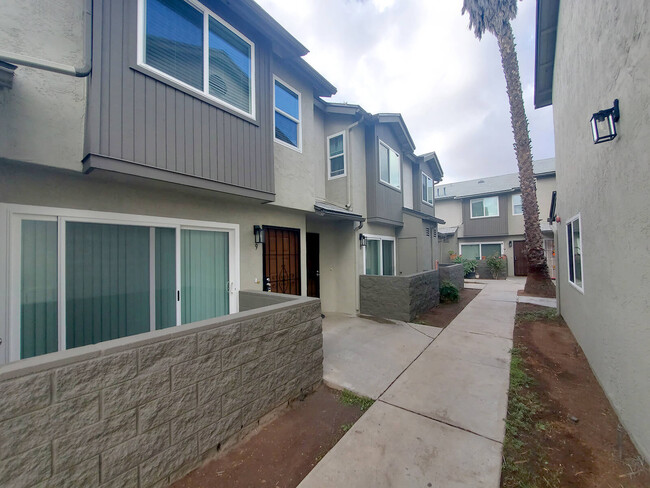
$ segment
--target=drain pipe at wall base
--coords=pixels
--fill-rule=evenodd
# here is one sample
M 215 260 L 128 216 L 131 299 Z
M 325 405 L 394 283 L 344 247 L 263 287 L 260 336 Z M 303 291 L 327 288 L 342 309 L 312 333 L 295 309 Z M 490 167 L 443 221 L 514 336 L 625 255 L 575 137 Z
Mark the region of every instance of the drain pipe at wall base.
M 72 66 L 45 60 L 26 55 L 22 55 L 6 52 L 0 50 L 0 60 L 9 63 L 21 66 L 29 67 L 43 70 L 75 77 L 85 77 L 90 74 L 92 67 L 92 11 L 93 7 L 92 0 L 86 0 L 84 15 L 85 19 L 84 42 L 84 64 L 79 67 Z
M 356 249 L 356 244 L 359 240 L 357 236 L 358 231 L 364 226 L 364 222 L 360 221 L 358 226 L 354 227 L 353 231 L 355 236 L 353 245 L 355 246 L 354 259 L 355 284 L 354 288 L 355 304 L 355 309 L 358 314 L 360 312 L 359 293 L 359 283 L 358 260 L 358 255 L 359 253 Z

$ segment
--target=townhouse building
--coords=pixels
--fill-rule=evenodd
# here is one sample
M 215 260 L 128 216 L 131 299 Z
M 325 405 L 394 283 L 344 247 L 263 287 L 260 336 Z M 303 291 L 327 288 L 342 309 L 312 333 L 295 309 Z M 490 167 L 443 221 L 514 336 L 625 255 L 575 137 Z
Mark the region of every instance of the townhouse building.
M 6 4 L 0 22 L 0 234 L 7 238 L 0 240 L 0 364 L 34 356 L 237 313 L 242 289 L 320 297 L 323 312 L 357 313 L 359 306 L 358 280 L 361 274 L 403 275 L 436 269 L 438 252 L 433 192 L 443 173 L 435 152 L 416 156 L 414 143 L 400 114 L 369 114 L 359 106 L 326 101 L 337 89 L 302 59 L 308 50 L 253 1 L 191 0 L 54 0 L 45 11 L 37 1 Z
M 467 258 L 481 260 L 494 255 L 505 255 L 508 260 L 508 276 L 526 276 L 528 267 L 525 252 L 525 241 L 523 215 L 518 172 L 502 175 L 439 185 L 435 190 L 436 215 L 447 223 L 439 229 L 438 237 L 440 242 L 440 263 L 450 263 L 450 255 L 462 255 Z M 536 183 L 541 226 L 546 257 L 551 277 L 555 280 L 557 268 L 555 257 L 554 234 L 553 229 L 547 220 L 553 195 L 556 189 L 555 166 L 554 158 L 533 161 L 533 166 Z

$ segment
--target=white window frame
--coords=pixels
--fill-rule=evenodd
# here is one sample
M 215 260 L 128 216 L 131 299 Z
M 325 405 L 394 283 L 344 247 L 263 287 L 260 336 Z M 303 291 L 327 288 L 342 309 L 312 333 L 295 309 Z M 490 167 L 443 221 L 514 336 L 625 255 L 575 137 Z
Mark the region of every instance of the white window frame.
M 498 196 L 491 196 L 489 197 L 484 197 L 472 199 L 470 201 L 470 218 L 473 219 L 490 218 L 499 217 L 500 215 L 500 205 L 499 200 L 500 200 Z M 474 216 L 473 213 L 472 204 L 475 202 L 479 201 L 483 201 L 486 199 L 490 199 L 492 198 L 496 198 L 497 204 L 497 213 L 496 215 L 484 216 Z M 484 210 L 485 209 L 485 205 L 483 205 Z
M 421 172 L 423 178 L 426 178 L 427 184 L 427 189 L 428 187 L 429 180 L 431 182 L 432 192 L 432 199 L 433 200 L 429 201 L 426 199 L 424 193 L 422 196 L 422 202 L 428 205 L 433 206 L 434 198 L 434 190 L 433 192 L 434 186 L 433 180 L 430 176 L 423 172 Z M 422 185 L 421 186 L 421 190 L 423 190 Z M 428 194 L 427 197 L 428 199 Z
M 272 88 L 273 98 L 273 107 L 274 111 L 273 118 L 273 133 L 274 141 L 279 144 L 302 154 L 302 103 L 301 92 L 290 85 L 278 77 L 274 75 Z M 284 87 L 298 96 L 298 108 L 299 118 L 297 119 L 277 107 L 275 99 L 275 86 L 276 82 L 284 86 Z M 294 146 L 283 141 L 275 137 L 276 128 L 275 121 L 275 114 L 276 112 L 284 116 L 297 123 L 297 129 L 298 145 Z
M 138 0 L 137 11 L 137 62 L 138 66 L 178 85 L 185 89 L 198 94 L 236 113 L 244 115 L 256 121 L 256 98 L 255 43 L 230 24 L 200 2 L 193 0 L 181 0 L 203 13 L 203 41 L 204 45 L 203 68 L 203 90 L 198 89 L 164 72 L 145 63 L 144 59 L 145 55 L 146 5 L 146 0 Z M 206 52 L 209 48 L 209 17 L 213 18 L 249 45 L 251 49 L 250 100 L 251 111 L 247 112 L 209 93 L 209 57 Z
M 567 255 L 567 280 L 569 284 L 581 293 L 584 294 L 584 281 L 585 283 L 584 275 L 583 260 L 584 256 L 583 239 L 583 227 L 580 213 L 577 214 L 566 222 L 566 235 L 567 243 L 566 241 Z M 573 223 L 577 221 L 579 223 L 580 233 L 580 257 L 581 255 L 580 263 L 581 279 L 582 285 L 580 286 L 575 283 L 575 272 L 576 266 L 574 253 L 570 253 L 569 244 L 569 225 L 571 228 L 571 236 L 572 248 L 575 249 L 575 243 L 573 240 Z M 574 281 L 571 281 L 569 261 L 570 259 L 573 263 L 574 275 Z
M 379 154 L 377 156 L 378 169 L 379 181 L 384 184 L 401 192 L 401 178 L 402 174 L 401 167 L 401 157 L 399 152 L 394 150 L 392 147 L 385 142 L 379 138 L 379 146 L 380 150 L 382 145 L 389 150 L 388 169 L 389 179 L 390 177 L 390 151 L 396 154 L 398 162 L 399 176 L 399 186 L 394 185 L 389 182 L 382 179 L 381 176 L 381 158 Z
M 345 177 L 347 176 L 347 158 L 346 149 L 347 145 L 346 136 L 346 131 L 342 131 L 331 135 L 327 137 L 326 146 L 327 155 L 328 159 L 328 180 L 332 180 Z M 339 175 L 332 175 L 331 162 L 333 158 L 339 157 L 342 155 L 332 156 L 330 153 L 330 140 L 341 135 L 343 136 L 343 173 Z
M 514 216 L 523 215 L 523 202 L 521 199 L 521 193 L 517 193 L 519 194 L 513 194 L 511 198 L 512 204 L 512 215 Z M 520 202 L 520 206 L 522 207 L 522 212 L 518 213 L 515 212 L 515 197 L 519 197 L 521 204 Z
M 8 348 L 8 361 L 20 360 L 20 333 L 21 233 L 21 220 L 45 220 L 58 221 L 58 351 L 66 350 L 66 337 L 65 322 L 66 318 L 65 257 L 66 252 L 65 241 L 66 236 L 65 227 L 66 222 L 81 222 L 150 227 L 176 228 L 176 288 L 178 293 L 181 288 L 181 262 L 180 258 L 181 230 L 200 230 L 228 232 L 229 254 L 229 315 L 239 312 L 240 266 L 240 237 L 239 224 L 157 217 L 129 214 L 10 204 L 0 204 L 0 226 L 0 234 L 4 230 L 7 237 L 8 249 L 7 258 L 0 263 L 0 271 L 9 271 L 9 293 L 5 294 L 8 300 L 0 300 L 0 318 L 4 316 L 6 320 L 6 339 L 1 346 Z M 181 323 L 181 300 L 176 301 L 176 326 L 185 325 Z M 150 318 L 151 331 L 155 330 L 155 317 Z
M 499 244 L 501 247 L 500 252 L 502 257 L 505 254 L 504 249 L 504 241 L 496 241 L 486 242 L 482 241 L 480 242 L 465 242 L 459 243 L 459 247 L 458 254 L 462 256 L 462 246 L 467 245 L 479 245 L 479 259 L 476 261 L 480 261 L 484 255 L 482 251 L 482 245 L 494 245 Z
M 379 276 L 396 276 L 396 270 L 397 266 L 396 257 L 396 241 L 395 237 L 379 235 L 364 234 L 367 241 L 371 240 L 375 240 L 380 241 L 379 249 L 380 253 L 379 258 Z M 383 275 L 383 250 L 382 241 L 393 241 L 393 275 Z M 363 274 L 366 275 L 366 271 L 367 267 L 366 262 L 366 245 L 363 248 Z

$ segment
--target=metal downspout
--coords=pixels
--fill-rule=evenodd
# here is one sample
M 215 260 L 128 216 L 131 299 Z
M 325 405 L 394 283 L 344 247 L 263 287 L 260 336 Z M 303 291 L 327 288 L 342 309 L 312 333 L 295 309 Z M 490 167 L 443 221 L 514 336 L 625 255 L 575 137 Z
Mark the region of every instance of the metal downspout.
M 85 10 L 84 15 L 85 19 L 84 46 L 84 65 L 77 67 L 41 59 L 26 55 L 21 55 L 0 50 L 0 61 L 43 70 L 75 77 L 85 77 L 90 74 L 92 67 L 92 18 L 93 0 L 86 0 Z

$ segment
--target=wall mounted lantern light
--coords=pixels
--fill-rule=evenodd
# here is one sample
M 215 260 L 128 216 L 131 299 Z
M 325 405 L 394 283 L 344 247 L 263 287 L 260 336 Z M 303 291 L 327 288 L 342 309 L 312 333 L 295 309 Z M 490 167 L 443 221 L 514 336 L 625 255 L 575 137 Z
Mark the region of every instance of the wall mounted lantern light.
M 257 249 L 259 244 L 264 244 L 265 240 L 265 235 L 263 227 L 259 225 L 254 225 L 255 249 L 256 248 Z
M 367 237 L 363 234 L 359 234 L 359 240 L 360 248 L 368 246 L 367 245 Z
M 613 107 L 608 109 L 602 110 L 593 114 L 591 120 L 592 133 L 594 142 L 596 144 L 613 140 L 617 136 L 616 127 L 616 122 L 618 122 L 620 117 L 619 106 L 619 100 L 615 99 L 613 103 Z

